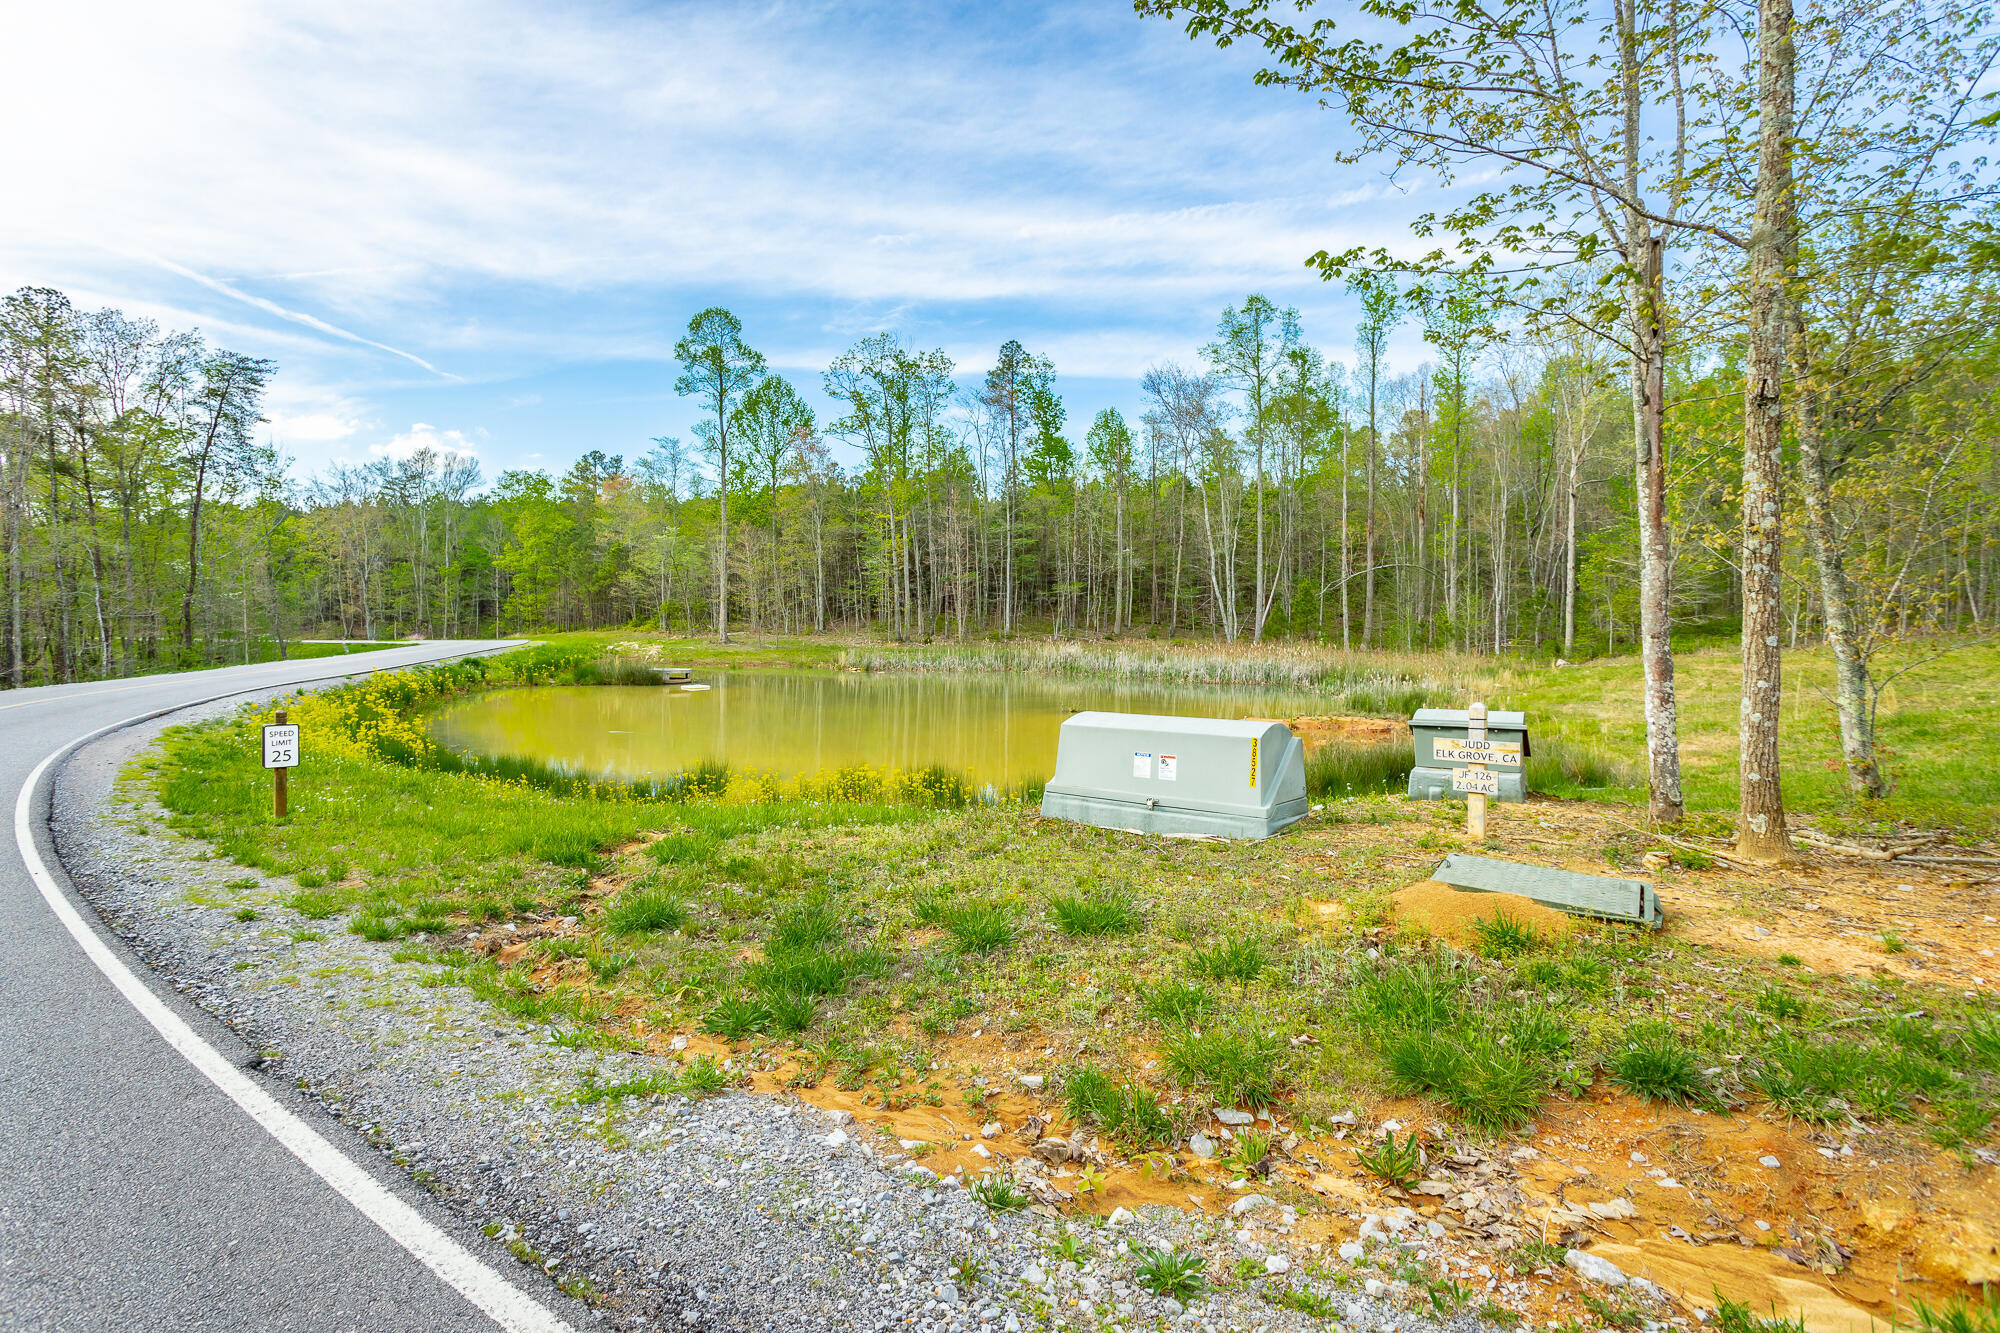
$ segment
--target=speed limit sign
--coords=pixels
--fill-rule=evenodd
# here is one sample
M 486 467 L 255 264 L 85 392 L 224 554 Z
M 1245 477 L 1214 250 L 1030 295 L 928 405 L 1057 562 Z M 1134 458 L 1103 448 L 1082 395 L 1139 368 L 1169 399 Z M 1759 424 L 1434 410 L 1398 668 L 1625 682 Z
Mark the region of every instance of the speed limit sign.
M 263 754 L 263 767 L 267 769 L 283 769 L 296 766 L 299 758 L 300 727 L 296 724 L 282 725 L 266 725 L 262 726 Z

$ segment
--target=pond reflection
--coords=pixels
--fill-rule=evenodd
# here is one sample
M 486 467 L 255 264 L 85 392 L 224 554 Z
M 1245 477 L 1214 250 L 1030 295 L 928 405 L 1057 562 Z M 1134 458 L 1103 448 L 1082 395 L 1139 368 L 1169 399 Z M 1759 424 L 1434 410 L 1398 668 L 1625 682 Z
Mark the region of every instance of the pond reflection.
M 863 764 L 896 770 L 939 764 L 996 786 L 1047 778 L 1052 771 L 1059 725 L 1072 712 L 1087 709 L 1216 717 L 1287 716 L 1312 710 L 1310 701 L 1296 694 L 1178 687 L 1150 687 L 1001 675 L 930 675 L 772 669 L 698 672 L 708 691 L 615 686 L 521 688 L 482 694 L 451 707 L 432 720 L 432 735 L 463 753 L 538 757 L 597 778 L 665 778 L 706 760 L 722 760 L 739 769 L 788 777 Z

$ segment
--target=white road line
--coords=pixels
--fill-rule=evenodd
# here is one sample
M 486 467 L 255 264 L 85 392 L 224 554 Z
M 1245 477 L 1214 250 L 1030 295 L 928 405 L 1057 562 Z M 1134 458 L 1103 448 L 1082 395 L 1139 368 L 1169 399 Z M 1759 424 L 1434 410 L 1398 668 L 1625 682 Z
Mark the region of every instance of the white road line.
M 13 816 L 16 842 L 30 875 L 47 904 L 91 961 L 172 1047 L 296 1157 L 391 1238 L 509 1333 L 573 1333 L 572 1327 L 523 1292 L 373 1178 L 295 1114 L 282 1106 L 164 1004 L 92 930 L 62 891 L 39 854 L 32 834 L 31 799 L 46 771 L 67 752 L 90 740 L 155 715 L 147 714 L 108 726 L 57 749 L 39 763 L 20 789 Z

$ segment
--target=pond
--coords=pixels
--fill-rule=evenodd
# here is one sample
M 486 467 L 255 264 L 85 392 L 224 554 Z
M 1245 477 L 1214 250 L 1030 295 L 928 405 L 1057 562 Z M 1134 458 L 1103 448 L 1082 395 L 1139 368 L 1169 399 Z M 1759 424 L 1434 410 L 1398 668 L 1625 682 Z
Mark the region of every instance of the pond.
M 864 764 L 889 770 L 941 765 L 996 788 L 1050 777 L 1059 725 L 1070 713 L 1086 709 L 1224 717 L 1288 717 L 1315 710 L 1310 698 L 1296 693 L 1148 686 L 1020 676 L 858 673 L 823 670 L 744 669 L 703 672 L 698 678 L 708 691 L 639 686 L 531 687 L 481 694 L 440 712 L 430 726 L 437 740 L 462 753 L 533 757 L 597 778 L 666 778 L 708 760 L 723 760 L 736 769 L 792 777 Z

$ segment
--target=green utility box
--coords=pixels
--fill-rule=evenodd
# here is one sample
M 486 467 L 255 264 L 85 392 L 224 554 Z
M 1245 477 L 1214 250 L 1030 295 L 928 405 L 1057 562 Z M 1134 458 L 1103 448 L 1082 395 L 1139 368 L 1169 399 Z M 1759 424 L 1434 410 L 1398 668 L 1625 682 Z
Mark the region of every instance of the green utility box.
M 1102 712 L 1075 713 L 1061 724 L 1055 773 L 1045 788 L 1042 815 L 1096 826 L 1157 834 L 1262 839 L 1278 832 L 1308 813 L 1302 744 L 1283 723 Z
M 1470 725 L 1469 710 L 1426 708 L 1417 710 L 1410 721 L 1416 761 L 1409 778 L 1408 797 L 1413 800 L 1464 799 L 1464 795 L 1452 790 L 1452 770 L 1469 767 L 1470 761 L 1462 747 L 1467 738 Z M 1494 711 L 1487 714 L 1486 737 L 1498 747 L 1486 765 L 1498 777 L 1498 800 L 1519 802 L 1526 798 L 1525 761 L 1532 754 L 1523 712 Z

